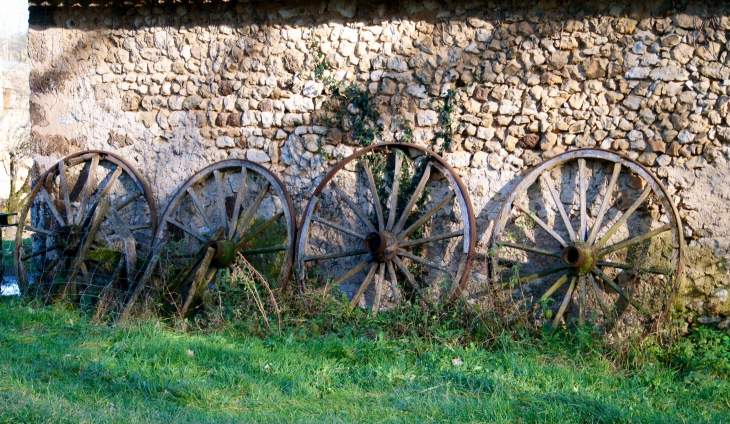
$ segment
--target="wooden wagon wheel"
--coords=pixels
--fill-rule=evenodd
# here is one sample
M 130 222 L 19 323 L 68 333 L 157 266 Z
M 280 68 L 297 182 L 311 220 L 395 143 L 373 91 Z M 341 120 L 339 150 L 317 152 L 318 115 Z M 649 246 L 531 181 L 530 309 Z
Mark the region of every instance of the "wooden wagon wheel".
M 554 328 L 572 317 L 580 323 L 589 322 L 620 337 L 642 335 L 657 328 L 674 295 L 681 275 L 683 236 L 681 224 L 675 205 L 659 180 L 638 163 L 612 152 L 596 149 L 581 149 L 567 152 L 546 161 L 527 173 L 508 195 L 495 223 L 491 251 L 491 272 L 495 286 L 522 316 L 538 324 L 550 323 Z
M 20 293 L 41 297 L 47 301 L 63 298 L 75 301 L 83 306 L 96 308 L 95 316 L 100 317 L 106 312 L 119 312 L 135 282 L 146 266 L 156 225 L 156 213 L 153 199 L 145 179 L 131 165 L 115 154 L 102 151 L 85 151 L 66 157 L 44 173 L 32 189 L 19 217 L 14 256 Z
M 455 172 L 435 152 L 410 144 L 384 143 L 365 148 L 346 158 L 327 174 L 315 190 L 307 206 L 301 222 L 297 254 L 297 277 L 300 285 L 319 285 L 326 292 L 335 287 L 348 295 L 351 306 L 371 307 L 374 313 L 391 302 L 397 302 L 402 296 L 400 282 L 406 293 L 417 293 L 430 302 L 453 299 L 460 294 L 469 277 L 475 242 L 475 220 L 467 191 Z
M 232 272 L 237 253 L 243 255 L 272 286 L 283 286 L 288 282 L 294 251 L 295 225 L 293 204 L 282 182 L 267 169 L 255 163 L 244 160 L 225 160 L 206 167 L 186 181 L 173 196 L 162 217 L 155 239 L 155 254 L 142 282 L 125 311 L 125 318 L 143 286 L 153 279 L 160 280 L 152 286 L 153 291 L 161 292 L 182 316 L 187 313 L 196 294 L 214 280 Z

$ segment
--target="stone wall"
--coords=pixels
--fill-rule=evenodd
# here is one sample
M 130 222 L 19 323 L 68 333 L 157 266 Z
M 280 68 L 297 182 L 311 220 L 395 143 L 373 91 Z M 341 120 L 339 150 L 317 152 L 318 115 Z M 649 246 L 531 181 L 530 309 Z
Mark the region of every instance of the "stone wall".
M 444 157 L 460 174 L 470 190 L 477 216 L 480 253 L 484 253 L 500 203 L 522 171 L 567 149 L 594 146 L 617 151 L 644 164 L 662 179 L 679 207 L 689 245 L 687 277 L 680 292 L 682 304 L 699 314 L 724 315 L 729 310 L 730 216 L 730 120 L 727 115 L 730 98 L 730 8 L 725 4 L 663 1 L 570 3 L 547 1 L 486 6 L 481 2 L 388 2 L 384 4 L 337 0 L 301 3 L 222 3 L 144 7 L 58 7 L 30 32 L 33 138 L 37 171 L 45 168 L 67 153 L 92 148 L 116 151 L 132 161 L 148 179 L 162 208 L 175 187 L 205 165 L 221 159 L 241 157 L 266 164 L 284 180 L 299 209 L 335 158 L 352 152 L 357 143 L 339 131 L 328 131 L 317 117 L 327 96 L 314 71 L 325 59 L 333 68 L 322 75 L 357 83 L 371 93 L 384 128 L 383 140 L 394 139 L 410 121 L 415 143 L 429 146 L 439 130 L 437 107 L 450 90 L 457 90 L 456 133 Z M 484 279 L 484 259 L 478 259 L 473 276 Z

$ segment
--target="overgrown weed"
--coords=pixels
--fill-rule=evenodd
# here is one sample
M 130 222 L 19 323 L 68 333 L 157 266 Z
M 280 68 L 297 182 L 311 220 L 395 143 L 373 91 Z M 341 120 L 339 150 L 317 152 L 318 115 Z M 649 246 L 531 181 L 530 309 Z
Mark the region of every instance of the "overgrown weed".
M 591 360 L 600 359 L 609 361 L 614 368 L 629 372 L 660 364 L 675 370 L 680 377 L 700 372 L 720 377 L 730 375 L 730 336 L 724 332 L 710 327 L 699 327 L 687 336 L 669 340 L 656 336 L 613 342 L 608 341 L 595 327 L 588 325 L 554 330 L 546 328 L 540 329 L 527 325 L 507 325 L 494 313 L 485 311 L 463 299 L 447 304 L 428 304 L 419 300 L 406 301 L 374 316 L 368 309 L 350 308 L 345 298 L 317 293 L 301 293 L 295 290 L 282 291 L 274 288 L 272 297 L 260 283 L 233 283 L 225 294 L 226 301 L 222 303 L 215 319 L 199 317 L 197 328 L 207 332 L 222 328 L 230 328 L 238 332 L 263 338 L 280 337 L 302 340 L 332 337 L 398 341 L 422 348 L 436 345 L 462 349 L 480 349 L 486 351 L 519 351 L 532 354 Z M 266 323 L 280 321 L 280 329 L 277 335 Z M 258 296 L 262 304 L 251 301 Z M 257 296 L 250 290 L 261 290 Z

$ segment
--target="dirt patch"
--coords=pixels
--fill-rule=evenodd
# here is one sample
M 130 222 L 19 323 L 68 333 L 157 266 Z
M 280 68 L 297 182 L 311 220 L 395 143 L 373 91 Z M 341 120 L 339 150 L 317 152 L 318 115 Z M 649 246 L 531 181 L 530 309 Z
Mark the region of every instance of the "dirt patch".
M 116 148 L 121 148 L 129 146 L 135 142 L 125 134 L 120 134 L 110 130 L 109 134 L 108 143 L 112 146 Z
M 42 135 L 35 131 L 31 132 L 30 148 L 32 153 L 43 156 L 51 156 L 62 157 L 80 151 L 79 144 L 81 140 L 79 139 L 74 139 L 70 140 L 61 135 Z
M 30 76 L 30 84 L 31 92 L 37 94 L 45 94 L 57 90 L 63 90 L 67 81 L 71 77 L 71 73 L 67 71 L 54 69 L 56 70 L 50 70 L 46 72 L 31 71 Z

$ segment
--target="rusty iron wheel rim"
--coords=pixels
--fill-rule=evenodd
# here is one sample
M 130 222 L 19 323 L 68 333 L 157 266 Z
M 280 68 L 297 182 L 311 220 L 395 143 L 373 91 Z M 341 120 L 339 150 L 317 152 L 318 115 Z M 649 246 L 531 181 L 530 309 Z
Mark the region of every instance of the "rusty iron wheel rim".
M 294 254 L 296 230 L 293 203 L 285 186 L 278 177 L 259 164 L 241 159 L 229 159 L 210 165 L 198 172 L 183 183 L 172 196 L 163 214 L 155 237 L 154 258 L 150 263 L 139 286 L 125 311 L 129 311 L 144 287 L 155 286 L 156 295 L 163 295 L 167 301 L 175 306 L 179 314 L 186 315 L 194 294 L 191 286 L 200 287 L 221 279 L 221 274 L 230 275 L 235 268 L 235 258 L 239 253 L 256 264 L 255 257 L 264 257 L 274 262 L 276 278 L 270 278 L 270 285 L 277 287 L 286 287 L 291 270 Z M 273 229 L 282 227 L 285 240 L 275 246 L 253 246 L 253 244 L 267 242 L 266 237 Z M 263 206 L 274 206 L 275 212 L 261 223 L 256 223 Z M 170 246 L 172 241 L 176 241 L 187 252 L 179 257 L 171 257 Z M 170 276 L 160 270 L 160 263 L 177 264 L 176 270 Z M 162 280 L 162 287 L 150 282 L 154 275 Z M 276 255 L 279 259 L 274 259 L 266 255 Z M 262 275 L 267 273 L 259 268 Z
M 490 250 L 490 271 L 493 288 L 515 303 L 518 321 L 531 320 L 536 323 L 552 322 L 552 328 L 559 326 L 568 306 L 577 305 L 578 324 L 586 324 L 589 312 L 600 318 L 602 330 L 610 331 L 625 326 L 636 325 L 641 337 L 658 330 L 672 303 L 680 282 L 682 273 L 682 251 L 684 243 L 681 221 L 675 205 L 661 181 L 639 163 L 614 152 L 598 149 L 579 149 L 569 151 L 542 162 L 524 175 L 507 196 L 495 221 Z M 629 260 L 642 255 L 628 252 L 637 250 L 641 243 L 660 242 L 668 231 L 671 235 L 666 267 L 660 268 L 614 262 L 605 259 L 625 254 Z M 543 198 L 542 208 L 552 207 L 553 224 L 543 221 L 529 206 L 530 200 L 540 200 L 536 192 Z M 646 306 L 658 300 L 633 297 L 641 288 L 661 294 L 663 302 L 650 310 Z M 550 172 L 569 172 L 572 166 L 575 172 L 569 173 L 577 182 L 565 185 L 562 180 L 557 190 Z M 599 191 L 588 208 L 588 185 L 596 175 L 601 176 Z M 605 302 L 610 290 L 612 298 L 624 304 L 625 319 Z M 563 199 L 564 186 L 573 190 L 572 208 L 567 213 Z M 543 238 L 561 246 L 551 249 L 538 245 L 537 231 L 542 231 Z M 530 242 L 524 223 L 531 223 L 537 230 L 531 233 L 534 239 Z M 522 243 L 514 240 L 516 232 L 509 229 L 524 231 Z M 610 166 L 587 168 L 586 161 L 593 163 L 602 162 Z M 555 293 L 561 293 L 553 306 L 546 307 Z M 631 206 L 618 200 L 628 193 L 627 198 L 633 200 Z M 626 240 L 615 240 L 622 231 L 630 233 Z M 648 228 L 641 227 L 639 219 L 650 220 Z M 632 233 L 628 223 L 633 223 L 641 234 Z M 516 294 L 528 307 L 522 307 L 515 299 Z M 622 186 L 627 187 L 616 196 L 612 192 Z M 638 197 L 629 197 L 640 189 L 644 189 Z M 528 272 L 520 273 L 521 267 L 532 267 Z M 569 215 L 575 208 L 576 223 Z M 521 203 L 525 197 L 528 201 L 528 207 Z M 552 267 L 545 264 L 551 261 L 557 262 Z M 546 276 L 549 284 L 541 283 Z M 615 212 L 609 221 L 609 211 Z M 589 223 L 589 211 L 594 222 Z M 621 280 L 627 282 L 623 288 L 620 284 Z M 647 282 L 641 282 L 638 277 L 645 278 Z M 515 222 L 523 217 L 521 225 Z M 651 217 L 654 210 L 658 217 Z
M 30 285 L 36 285 L 36 292 L 42 287 L 31 283 L 30 259 L 23 246 L 23 235 L 28 233 L 39 243 L 60 247 L 59 242 L 63 233 L 66 245 L 62 248 L 48 250 L 44 253 L 34 252 L 32 267 L 39 271 L 41 280 L 52 276 L 55 281 L 62 274 L 75 281 L 78 276 L 82 280 L 65 283 L 61 293 L 44 293 L 46 302 L 53 298 L 81 299 L 90 297 L 91 288 L 103 284 L 93 314 L 99 318 L 112 309 L 107 300 L 115 292 L 115 303 L 124 304 L 119 298 L 129 294 L 142 273 L 137 267 L 137 263 L 148 259 L 157 222 L 155 203 L 146 180 L 133 165 L 114 153 L 98 150 L 90 150 L 76 153 L 65 157 L 43 173 L 31 190 L 19 215 L 14 256 L 16 274 L 20 291 L 24 295 L 29 294 Z M 122 237 L 120 233 L 124 234 L 122 251 L 99 246 L 99 238 L 103 235 L 108 242 L 108 235 Z M 45 221 L 41 227 L 34 227 L 30 209 L 39 202 L 46 211 Z M 107 255 L 115 256 L 119 263 L 126 262 L 123 270 L 110 271 L 99 265 Z M 81 287 L 81 293 L 77 296 L 67 288 L 72 285 Z M 47 263 L 48 253 L 62 251 Z M 127 197 L 119 198 L 121 189 L 128 189 Z M 106 213 L 102 216 L 98 209 L 102 203 Z M 93 265 L 88 261 L 96 263 L 93 273 L 88 269 Z M 74 181 L 77 187 L 68 188 Z M 137 214 L 130 216 L 132 208 Z M 67 264 L 72 269 L 64 270 Z M 105 169 L 106 175 L 99 177 Z M 73 200 L 79 200 L 75 207 Z M 107 209 L 114 208 L 114 213 Z
M 401 298 L 399 286 L 407 287 L 430 301 L 451 301 L 459 297 L 470 276 L 471 265 L 475 250 L 476 228 L 473 210 L 466 187 L 453 169 L 437 153 L 416 145 L 403 143 L 381 143 L 364 148 L 342 160 L 326 174 L 313 193 L 306 207 L 299 226 L 296 275 L 301 290 L 307 285 L 308 273 L 325 265 L 330 269 L 338 265 L 342 259 L 359 256 L 366 259 L 343 273 L 322 277 L 328 280 L 322 290 L 331 291 L 332 287 L 356 280 L 359 274 L 367 274 L 350 300 L 351 308 L 364 302 L 365 291 L 375 280 L 371 306 L 374 315 L 379 310 L 387 271 L 390 284 L 389 288 L 395 304 Z M 407 157 L 411 151 L 418 153 L 412 164 L 419 160 L 423 171 L 408 201 L 396 200 L 395 212 L 391 214 L 394 196 L 379 197 L 371 166 L 362 166 L 370 153 L 386 154 L 385 167 L 400 178 L 400 169 L 396 175 L 394 170 L 402 165 L 399 151 Z M 413 241 L 407 238 L 430 219 L 444 221 L 437 213 L 447 205 L 452 205 L 452 215 L 458 204 L 461 228 L 449 233 L 434 235 Z M 321 228 L 343 237 L 349 237 L 349 243 L 359 247 L 343 256 L 334 251 L 335 243 L 328 247 L 333 251 L 315 255 L 307 253 L 311 246 L 312 226 L 316 223 Z M 430 248 L 440 242 L 448 242 L 460 236 L 458 260 L 436 264 L 414 254 L 412 249 L 421 241 L 433 238 L 432 242 L 420 243 Z M 317 215 L 323 193 L 327 189 L 332 197 L 339 199 L 339 206 L 346 204 L 351 216 L 356 216 L 356 224 L 367 230 L 361 233 L 341 222 L 342 215 L 334 222 Z M 405 263 L 416 264 L 442 273 L 443 285 L 447 285 L 446 293 L 436 298 L 430 298 L 408 270 Z M 445 195 L 441 201 L 418 217 L 412 206 L 422 195 L 432 175 L 442 175 L 451 194 Z M 362 191 L 369 193 L 370 199 L 362 198 L 360 206 L 352 200 L 352 193 L 346 193 L 334 185 L 336 177 L 349 165 L 358 167 L 359 180 L 366 188 Z M 401 194 L 399 183 L 394 185 L 392 176 L 389 184 L 382 181 L 385 190 Z M 364 217 L 361 206 L 366 206 L 371 217 Z M 355 204 L 358 213 L 348 202 Z M 410 187 L 416 179 L 414 173 Z

